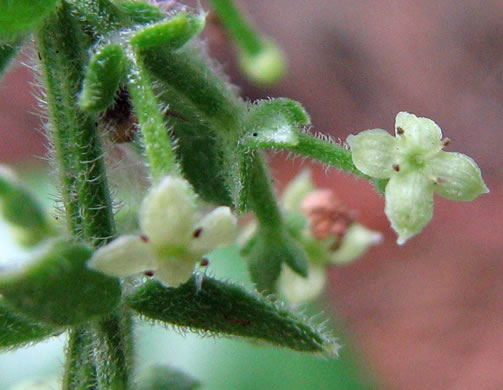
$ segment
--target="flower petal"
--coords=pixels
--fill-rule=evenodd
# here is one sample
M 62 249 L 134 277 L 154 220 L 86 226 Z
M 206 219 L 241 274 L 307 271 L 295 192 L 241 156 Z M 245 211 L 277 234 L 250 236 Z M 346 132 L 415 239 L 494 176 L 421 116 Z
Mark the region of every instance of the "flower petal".
M 197 226 L 193 233 L 193 238 L 191 244 L 190 251 L 197 257 L 207 253 L 220 246 L 232 243 L 236 233 L 237 220 L 228 207 L 218 207 L 203 218 Z
M 145 271 L 154 269 L 156 265 L 155 256 L 151 244 L 146 242 L 139 235 L 123 235 L 97 250 L 87 264 L 89 267 L 109 275 L 119 277 L 125 277 Z
M 358 223 L 353 223 L 348 229 L 344 236 L 344 237 L 340 246 L 330 257 L 330 263 L 337 265 L 345 265 L 350 263 L 362 255 L 371 246 L 380 243 L 382 240 L 382 234 L 379 232 L 371 230 Z
M 311 263 L 308 270 L 308 277 L 304 278 L 293 271 L 287 266 L 283 264 L 281 273 L 278 282 L 278 291 L 289 303 L 296 304 L 306 302 L 314 299 L 322 292 L 326 282 L 326 273 L 325 266 Z
M 348 136 L 347 141 L 351 149 L 353 162 L 358 169 L 367 175 L 378 178 L 389 178 L 393 172 L 393 167 L 395 156 L 395 148 L 396 140 L 387 132 L 381 129 L 365 130 L 357 135 L 352 135 Z
M 153 188 L 143 201 L 140 211 L 140 226 L 142 230 L 148 237 L 154 246 L 162 248 L 172 245 L 180 246 L 189 242 L 191 236 L 194 219 L 195 201 L 194 196 L 187 181 L 177 177 L 167 176 L 157 185 Z
M 400 246 L 410 238 L 420 232 L 431 221 L 433 214 L 433 182 L 420 172 L 413 171 L 406 174 L 397 174 L 393 175 L 386 186 L 385 195 L 385 212 L 391 223 L 392 227 L 399 235 L 397 242 Z
M 466 201 L 470 201 L 482 194 L 489 192 L 489 191 L 482 178 L 480 170 L 478 166 L 472 158 L 460 153 L 440 152 L 429 162 L 433 176 L 437 183 L 434 189 L 439 195 L 451 200 Z
M 439 151 L 443 146 L 441 142 L 442 136 L 442 132 L 439 126 L 433 121 L 427 118 L 421 117 L 405 112 L 401 112 L 397 114 L 395 122 L 395 133 L 397 138 L 405 140 L 407 144 L 407 148 L 419 148 L 426 151 Z
M 154 277 L 163 283 L 163 285 L 176 287 L 181 284 L 188 280 L 191 276 L 195 266 L 195 262 L 191 260 L 182 258 L 168 258 L 164 259 L 159 259 L 158 263 L 158 267 L 154 273 Z

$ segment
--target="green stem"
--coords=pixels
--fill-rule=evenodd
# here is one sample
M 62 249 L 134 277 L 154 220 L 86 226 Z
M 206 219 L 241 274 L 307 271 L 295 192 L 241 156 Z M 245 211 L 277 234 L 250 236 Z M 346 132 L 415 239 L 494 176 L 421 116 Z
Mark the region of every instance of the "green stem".
M 301 155 L 306 156 L 345 171 L 349 172 L 353 174 L 370 180 L 370 177 L 364 174 L 356 168 L 352 160 L 351 151 L 339 145 L 325 141 L 319 138 L 303 133 L 298 134 L 299 143 L 294 146 L 287 146 L 284 148 Z
M 48 20 L 38 34 L 39 48 L 44 76 L 47 88 L 47 98 L 51 124 L 50 136 L 55 149 L 55 158 L 59 165 L 62 182 L 64 207 L 68 216 L 68 226 L 74 234 L 97 246 L 111 238 L 115 230 L 101 143 L 97 131 L 97 116 L 82 111 L 78 106 L 77 97 L 83 81 L 84 65 L 88 59 L 87 51 L 89 43 L 69 11 L 68 7 L 64 2 L 60 11 Z
M 63 389 L 82 390 L 99 390 L 98 386 L 92 348 L 93 338 L 93 334 L 84 326 L 70 330 L 67 344 L 65 372 L 63 378 Z
M 388 179 L 379 179 L 373 178 L 361 172 L 354 164 L 352 158 L 351 151 L 341 146 L 304 133 L 298 133 L 299 142 L 296 146 L 286 145 L 278 145 L 274 147 L 277 149 L 286 149 L 290 151 L 319 161 L 368 180 L 374 185 L 376 190 L 383 195 Z
M 282 229 L 282 218 L 278 203 L 276 198 L 269 174 L 266 169 L 264 161 L 259 154 L 255 154 L 251 160 L 250 169 L 249 195 L 250 205 L 254 212 L 262 228 L 274 231 Z
M 231 0 L 209 0 L 209 2 L 215 10 L 220 20 L 241 49 L 249 55 L 253 56 L 259 53 L 263 48 L 262 40 L 260 36 L 247 22 L 238 9 Z
M 257 84 L 265 86 L 275 83 L 281 79 L 285 73 L 286 69 L 286 61 L 281 51 L 271 40 L 262 36 L 253 29 L 245 20 L 231 0 L 210 0 L 210 1 L 224 26 L 235 41 L 239 50 L 239 60 L 242 71 L 246 74 L 249 79 Z
M 95 336 L 94 353 L 96 367 L 98 374 L 98 384 L 100 389 L 113 390 L 125 390 L 130 388 L 130 371 L 132 367 L 132 324 L 130 316 L 127 310 L 123 310 L 123 314 L 119 311 L 107 318 L 97 322 L 94 327 Z
M 170 174 L 180 174 L 169 136 L 165 116 L 162 111 L 157 98 L 153 90 L 151 81 L 141 62 L 131 64 L 131 69 L 128 82 L 128 88 L 139 125 L 142 133 L 146 157 L 154 183 L 165 175 Z
M 51 124 L 49 136 L 55 149 L 54 157 L 59 167 L 62 180 L 63 203 L 68 217 L 67 223 L 73 235 L 96 246 L 105 243 L 113 237 L 115 232 L 111 200 L 108 187 L 102 148 L 97 129 L 97 116 L 81 111 L 77 101 L 84 75 L 84 67 L 88 60 L 88 49 L 91 43 L 81 29 L 68 4 L 63 1 L 57 13 L 48 18 L 37 35 L 44 77 L 47 88 L 47 98 Z M 78 329 L 72 330 L 68 349 L 64 388 L 66 390 L 74 389 L 73 378 L 79 376 L 79 383 L 96 385 L 96 378 L 110 378 L 112 389 L 128 389 L 128 367 L 125 362 L 128 359 L 117 359 L 112 363 L 100 360 L 103 356 L 95 354 L 94 359 L 88 359 L 90 343 L 105 346 L 115 354 L 122 353 L 126 356 L 130 354 L 117 339 L 128 338 L 131 330 L 123 328 L 120 316 L 112 316 L 98 322 L 107 328 L 114 324 L 119 335 L 112 336 L 106 332 Z M 102 371 L 108 364 L 117 372 L 113 375 Z

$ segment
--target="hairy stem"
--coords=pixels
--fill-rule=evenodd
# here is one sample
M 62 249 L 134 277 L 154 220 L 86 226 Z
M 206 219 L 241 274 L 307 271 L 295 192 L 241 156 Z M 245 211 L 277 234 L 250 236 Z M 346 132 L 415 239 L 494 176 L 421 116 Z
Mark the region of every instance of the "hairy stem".
M 76 327 L 69 332 L 69 338 L 67 343 L 66 352 L 67 357 L 65 366 L 65 370 L 63 378 L 63 389 L 84 390 L 99 390 L 98 386 L 92 348 L 93 338 L 93 334 L 85 327 Z
M 95 339 L 94 340 L 94 355 L 96 367 L 98 375 L 98 384 L 100 389 L 113 390 L 125 390 L 129 388 L 130 384 L 130 373 L 132 366 L 132 326 L 130 314 L 127 310 L 123 310 L 123 313 L 119 311 L 107 318 L 96 322 L 94 326 Z
M 384 189 L 388 180 L 386 179 L 379 179 L 373 178 L 361 172 L 353 163 L 352 158 L 351 151 L 341 146 L 304 133 L 299 133 L 298 136 L 299 141 L 297 145 L 293 146 L 286 146 L 283 148 L 301 155 L 306 156 L 339 169 L 368 180 L 374 185 L 376 190 L 380 193 L 384 193 Z M 277 149 L 281 149 L 281 146 L 276 146 Z
M 269 174 L 265 166 L 265 164 L 261 156 L 257 152 L 252 159 L 250 166 L 252 170 L 250 173 L 249 193 L 250 205 L 254 212 L 262 228 L 274 230 L 280 229 L 282 226 L 282 219 L 281 215 Z
M 49 19 L 38 33 L 38 42 L 45 82 L 47 87 L 47 97 L 51 126 L 49 135 L 55 149 L 55 156 L 62 181 L 63 199 L 68 224 L 73 234 L 97 246 L 111 238 L 115 230 L 101 144 L 97 129 L 97 119 L 95 115 L 84 112 L 78 107 L 77 97 L 81 87 L 84 73 L 84 65 L 88 59 L 87 51 L 89 42 L 70 13 L 67 5 L 64 2 L 59 12 Z
M 361 177 L 368 179 L 370 178 L 357 169 L 352 160 L 351 152 L 343 147 L 339 145 L 325 141 L 319 138 L 303 133 L 298 134 L 299 143 L 294 146 L 287 146 L 288 150 L 311 158 Z
M 51 124 L 49 136 L 55 148 L 54 157 L 61 176 L 64 207 L 67 215 L 67 224 L 73 235 L 95 246 L 105 243 L 113 237 L 115 232 L 111 200 L 108 187 L 102 148 L 97 129 L 97 116 L 81 111 L 77 101 L 84 75 L 84 67 L 88 60 L 88 49 L 91 42 L 81 29 L 68 4 L 63 1 L 57 13 L 47 19 L 37 35 L 43 73 L 47 89 L 47 98 Z M 105 357 L 97 353 L 89 344 L 100 345 L 108 345 L 110 350 L 119 351 L 127 356 L 129 352 L 124 350 L 124 345 L 118 339 L 127 338 L 131 329 L 123 327 L 121 316 L 112 316 L 98 322 L 109 328 L 111 323 L 115 324 L 116 334 L 87 330 L 81 328 L 72 330 L 68 350 L 64 386 L 65 390 L 74 389 L 74 377 L 79 377 L 78 383 L 88 384 L 96 382 L 95 378 L 109 377 L 110 388 L 127 390 L 129 386 L 127 359 L 117 359 L 112 363 L 108 361 L 102 361 Z M 103 367 L 113 366 L 115 373 L 103 372 Z M 91 348 L 94 358 L 88 358 Z

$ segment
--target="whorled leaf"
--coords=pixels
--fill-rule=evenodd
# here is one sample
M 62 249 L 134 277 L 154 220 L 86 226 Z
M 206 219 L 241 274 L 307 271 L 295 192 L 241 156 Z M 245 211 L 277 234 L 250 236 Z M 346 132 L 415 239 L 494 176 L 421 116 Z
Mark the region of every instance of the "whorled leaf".
M 122 1 L 117 5 L 124 15 L 125 15 L 135 24 L 146 24 L 162 20 L 165 16 L 161 9 L 145 1 Z
M 79 97 L 79 105 L 83 110 L 91 112 L 97 112 L 104 111 L 114 103 L 116 92 L 118 91 L 120 82 L 124 75 L 125 67 L 125 57 L 122 49 L 120 45 L 115 43 L 110 43 L 99 50 L 91 59 L 88 66 L 81 93 Z
M 202 31 L 205 24 L 204 14 L 200 16 L 184 12 L 180 12 L 170 19 L 146 27 L 138 32 L 131 38 L 130 43 L 132 46 L 139 50 L 154 49 L 160 47 L 172 49 L 176 49 L 182 46 L 193 37 Z
M 222 174 L 224 170 L 222 162 L 219 156 L 219 146 L 216 141 L 215 137 L 210 130 L 202 124 L 173 117 L 172 121 L 173 125 L 173 135 L 176 140 L 176 147 L 175 152 L 179 160 L 184 175 L 190 182 L 200 197 L 206 201 L 228 206 L 232 206 L 232 200 L 229 192 L 225 184 L 224 178 Z
M 205 277 L 201 280 L 197 275 L 178 288 L 163 287 L 159 282 L 149 281 L 135 291 L 127 300 L 128 305 L 146 318 L 197 331 L 217 335 L 239 336 L 268 342 L 280 346 L 288 347 L 298 351 L 328 354 L 337 354 L 338 345 L 335 339 L 327 335 L 312 325 L 308 320 L 298 317 L 280 305 L 257 293 L 247 290 L 240 286 Z
M 282 229 L 278 231 L 271 231 L 259 229 L 249 243 L 243 250 L 242 254 L 246 258 L 251 277 L 258 290 L 262 292 L 271 293 L 276 290 L 276 282 L 279 277 L 281 270 L 281 266 L 283 262 L 298 275 L 305 277 L 308 275 L 308 262 L 306 253 L 290 234 Z
M 11 306 L 27 317 L 41 322 L 58 326 L 72 325 L 77 324 L 97 316 L 108 314 L 118 305 L 121 293 L 119 280 L 89 269 L 85 266 L 92 253 L 91 249 L 83 245 L 61 240 L 51 244 L 47 251 L 19 270 L 14 270 L 0 274 L 0 292 Z
M 40 341 L 48 337 L 56 335 L 62 331 L 47 325 L 40 324 L 21 315 L 14 310 L 6 303 L 5 299 L 0 297 L 0 351 L 6 349 L 12 349 L 32 343 Z

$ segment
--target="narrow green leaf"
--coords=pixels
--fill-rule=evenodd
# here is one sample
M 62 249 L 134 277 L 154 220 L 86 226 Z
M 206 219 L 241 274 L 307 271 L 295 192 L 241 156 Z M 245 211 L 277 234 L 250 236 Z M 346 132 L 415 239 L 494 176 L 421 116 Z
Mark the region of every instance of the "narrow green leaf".
M 6 349 L 12 349 L 31 343 L 37 342 L 51 336 L 57 335 L 60 331 L 48 325 L 42 325 L 15 312 L 12 308 L 8 306 L 4 298 L 0 298 L 0 351 Z
M 157 22 L 161 20 L 166 16 L 161 9 L 147 2 L 143 1 L 123 1 L 118 4 L 118 6 L 123 14 L 130 18 L 131 22 L 135 24 L 148 24 L 153 22 Z
M 108 314 L 118 305 L 121 293 L 119 280 L 88 269 L 85 264 L 92 254 L 91 249 L 82 245 L 64 241 L 55 241 L 45 253 L 19 270 L 7 272 L 0 274 L 0 292 L 11 306 L 28 317 L 45 323 L 63 326 L 77 324 L 93 317 Z
M 279 277 L 281 270 L 281 264 L 284 262 L 295 272 L 302 276 L 306 277 L 308 272 L 308 262 L 306 253 L 302 248 L 290 235 L 287 231 L 281 228 L 274 230 L 259 228 L 255 235 L 242 252 L 247 261 L 251 277 L 256 286 L 259 291 L 267 293 L 272 293 L 276 291 L 276 282 Z
M 158 87 L 156 91 L 162 103 L 170 108 L 165 112 L 173 126 L 172 134 L 176 141 L 175 151 L 181 164 L 184 173 L 193 186 L 196 192 L 205 200 L 230 206 L 239 202 L 239 197 L 242 188 L 239 177 L 241 168 L 242 150 L 237 145 L 242 127 L 236 118 L 240 115 L 239 111 L 247 112 L 247 105 L 234 104 L 229 90 L 223 90 L 227 87 L 219 79 L 217 84 L 203 85 L 204 80 L 198 80 L 196 89 L 188 85 L 177 85 L 178 81 L 184 81 L 181 74 L 178 80 L 171 79 L 175 85 L 157 78 L 153 80 Z M 199 62 L 200 68 L 198 70 L 194 60 L 198 54 L 190 57 L 183 55 L 183 59 L 189 61 L 179 68 L 180 63 L 172 68 L 173 72 L 185 71 L 192 67 L 187 76 L 204 73 L 212 80 L 217 80 L 215 74 Z M 205 90 L 211 91 L 208 96 L 196 104 L 192 99 L 197 99 L 195 95 Z M 150 63 L 154 51 L 145 51 L 142 56 L 145 64 Z M 200 110 L 199 103 L 210 105 L 212 114 L 207 115 Z M 160 59 L 159 66 L 170 67 L 174 63 L 165 63 Z M 152 69 L 149 65 L 145 67 L 152 73 Z M 224 113 L 219 109 L 228 110 Z M 175 62 L 179 61 L 173 56 Z M 191 91 L 186 91 L 187 86 Z
M 114 43 L 110 43 L 99 50 L 91 59 L 87 69 L 82 91 L 79 98 L 79 105 L 83 110 L 91 112 L 99 112 L 104 111 L 115 102 L 115 96 L 118 90 L 121 80 L 125 74 L 125 57 L 122 49 L 120 45 Z
M 38 23 L 39 23 L 55 9 L 60 0 L 1 0 L 0 3 L 1 14 L 0 19 L 0 36 L 7 37 L 13 37 L 18 34 L 27 32 L 35 28 Z
M 223 205 L 232 206 L 232 200 L 228 189 L 225 184 L 224 176 L 225 168 L 222 163 L 219 152 L 219 147 L 211 130 L 203 124 L 172 117 L 173 129 L 173 135 L 176 140 L 176 145 L 175 152 L 177 155 L 184 175 L 189 181 L 198 195 L 205 201 Z
M 168 133 L 168 118 L 164 116 L 158 99 L 154 92 L 153 88 L 149 75 L 144 69 L 143 63 L 138 58 L 135 62 L 131 61 L 131 68 L 128 76 L 128 86 L 132 104 L 136 114 L 141 132 L 146 158 L 149 166 L 150 174 L 156 182 L 166 175 L 171 174 L 177 174 L 179 169 Z
M 35 197 L 8 168 L 0 165 L 0 211 L 3 217 L 15 230 L 16 236 L 22 245 L 32 246 L 51 235 L 51 229 L 47 215 L 38 201 Z
M 299 126 L 304 126 L 309 124 L 310 120 L 309 116 L 300 103 L 284 98 L 279 98 L 266 101 L 263 101 L 252 107 L 247 122 L 247 133 L 241 140 L 241 144 L 248 147 L 257 148 L 273 148 L 277 146 L 285 147 L 297 145 L 299 141 L 297 135 Z
M 300 351 L 336 354 L 338 346 L 335 339 L 328 336 L 304 319 L 299 318 L 280 305 L 259 294 L 246 290 L 240 286 L 223 282 L 207 277 L 200 281 L 195 276 L 178 288 L 165 287 L 156 281 L 149 281 L 126 300 L 129 306 L 147 318 L 190 329 L 196 331 L 208 332 L 210 334 L 239 336 L 266 341 L 279 346 L 284 346 Z
M 189 40 L 196 35 L 201 32 L 204 27 L 205 21 L 204 15 L 196 15 L 184 12 L 180 12 L 170 19 L 144 28 L 137 33 L 131 38 L 130 42 L 132 46 L 139 50 L 154 49 L 161 46 L 167 48 L 176 49 L 182 46 Z
M 147 70 L 167 87 L 176 91 L 186 105 L 190 105 L 196 110 L 197 116 L 211 125 L 212 130 L 224 135 L 229 139 L 231 135 L 239 135 L 242 130 L 240 121 L 247 108 L 243 101 L 237 97 L 234 90 L 230 88 L 228 82 L 220 77 L 206 62 L 199 49 L 189 44 L 176 51 L 165 48 L 142 50 L 141 57 Z M 170 105 L 177 102 L 165 101 Z
M 201 387 L 200 382 L 189 376 L 181 371 L 165 365 L 158 365 L 147 368 L 139 377 L 138 380 L 137 390 L 195 390 Z

